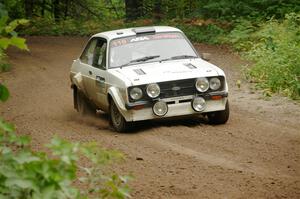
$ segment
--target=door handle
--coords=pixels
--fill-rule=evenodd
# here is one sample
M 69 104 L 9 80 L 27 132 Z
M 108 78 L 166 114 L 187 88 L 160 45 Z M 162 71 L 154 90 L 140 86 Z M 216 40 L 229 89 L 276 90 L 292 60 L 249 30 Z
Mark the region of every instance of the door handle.
M 93 74 L 92 71 L 89 71 L 89 75 L 92 75 Z
M 105 82 L 105 78 L 100 76 L 96 76 L 96 82 L 100 82 L 101 84 L 101 82 L 104 83 Z

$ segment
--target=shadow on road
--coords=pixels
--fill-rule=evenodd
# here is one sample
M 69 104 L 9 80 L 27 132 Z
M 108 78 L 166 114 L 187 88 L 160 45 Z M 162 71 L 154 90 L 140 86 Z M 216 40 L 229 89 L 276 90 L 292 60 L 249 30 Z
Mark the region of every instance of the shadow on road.
M 208 124 L 208 121 L 206 117 L 196 115 L 198 116 L 185 116 L 169 118 L 162 118 L 155 120 L 140 121 L 134 122 L 131 125 L 129 129 L 126 133 L 129 134 L 134 134 L 141 133 L 148 130 L 153 128 L 166 127 L 178 127 L 180 126 L 193 127 L 205 124 Z M 109 115 L 106 113 L 100 111 L 93 115 L 84 116 L 80 116 L 77 112 L 73 112 L 68 115 L 69 121 L 73 121 L 85 126 L 94 127 L 98 129 L 99 130 L 106 130 L 111 132 L 115 132 L 109 121 Z

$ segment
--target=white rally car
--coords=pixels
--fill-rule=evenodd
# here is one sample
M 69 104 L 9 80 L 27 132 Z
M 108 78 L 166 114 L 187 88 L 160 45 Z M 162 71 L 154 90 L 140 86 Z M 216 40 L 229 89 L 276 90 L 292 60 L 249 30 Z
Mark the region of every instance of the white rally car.
M 227 122 L 229 115 L 228 88 L 224 72 L 216 66 L 202 59 L 182 31 L 176 28 L 163 26 L 154 26 L 116 30 L 93 35 L 88 42 L 80 57 L 73 62 L 70 74 L 74 97 L 74 106 L 80 114 L 94 112 L 98 109 L 109 113 L 112 125 L 116 131 L 124 131 L 135 121 L 196 114 L 204 114 L 212 124 L 222 124 Z

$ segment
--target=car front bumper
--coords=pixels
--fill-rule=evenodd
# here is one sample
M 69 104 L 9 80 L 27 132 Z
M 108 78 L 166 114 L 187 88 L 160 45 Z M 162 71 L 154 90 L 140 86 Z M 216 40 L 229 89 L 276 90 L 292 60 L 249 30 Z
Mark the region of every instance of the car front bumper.
M 126 104 L 126 110 L 121 110 L 121 112 L 124 117 L 126 121 L 137 121 L 155 119 L 171 117 L 188 115 L 199 114 L 210 112 L 219 111 L 225 110 L 225 106 L 227 101 L 228 92 L 221 92 L 223 93 L 217 92 L 219 93 L 213 93 L 209 95 L 205 96 L 201 96 L 206 100 L 206 106 L 204 110 L 200 112 L 195 111 L 192 106 L 192 100 L 195 96 L 187 96 L 172 98 L 164 99 L 160 99 L 166 102 L 168 106 L 168 112 L 163 116 L 158 116 L 154 114 L 152 108 L 155 102 L 141 102 Z M 213 99 L 213 96 L 221 96 L 217 99 Z

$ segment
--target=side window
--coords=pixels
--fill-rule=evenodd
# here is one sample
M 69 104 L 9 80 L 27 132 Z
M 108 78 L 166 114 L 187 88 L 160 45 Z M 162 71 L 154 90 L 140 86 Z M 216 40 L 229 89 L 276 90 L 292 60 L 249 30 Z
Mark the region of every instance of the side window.
M 80 60 L 84 63 L 91 65 L 93 64 L 94 51 L 96 47 L 97 43 L 98 40 L 96 39 L 92 39 L 89 43 L 80 57 Z
M 105 69 L 106 67 L 106 56 L 107 46 L 107 42 L 105 40 L 99 39 L 95 48 L 93 62 L 93 66 L 101 69 Z

